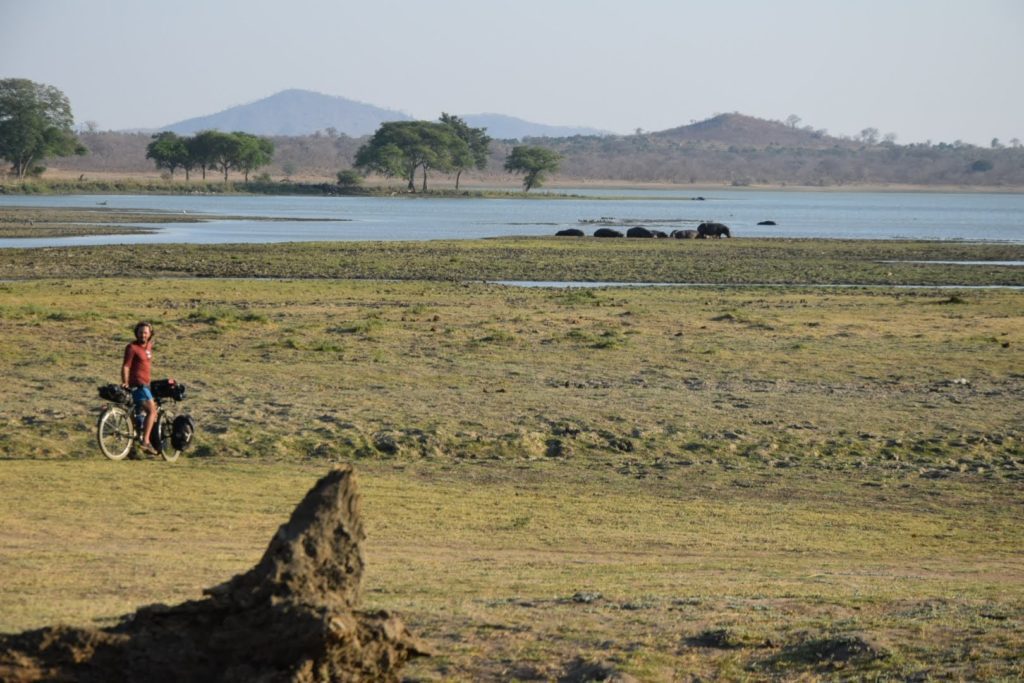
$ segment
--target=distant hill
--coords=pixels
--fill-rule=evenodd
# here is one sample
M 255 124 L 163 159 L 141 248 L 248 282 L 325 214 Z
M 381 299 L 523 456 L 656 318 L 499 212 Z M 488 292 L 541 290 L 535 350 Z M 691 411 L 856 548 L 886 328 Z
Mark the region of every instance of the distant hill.
M 688 125 L 648 134 L 652 138 L 669 141 L 682 142 L 710 142 L 728 145 L 762 147 L 772 146 L 804 148 L 815 148 L 832 147 L 845 141 L 827 135 L 824 131 L 817 131 L 809 127 L 802 128 L 791 126 L 778 122 L 735 113 L 717 115 L 709 119 Z
M 460 117 L 469 125 L 478 128 L 482 127 L 487 129 L 487 134 L 494 139 L 516 139 L 520 140 L 531 137 L 544 137 L 555 138 L 570 137 L 578 135 L 608 135 L 608 132 L 592 128 L 580 127 L 546 125 L 504 115 L 491 113 L 465 115 Z
M 382 122 L 408 120 L 412 118 L 406 114 L 343 98 L 304 90 L 290 89 L 252 103 L 233 107 L 219 113 L 178 122 L 159 128 L 185 135 L 208 129 L 220 130 L 226 132 L 241 131 L 257 135 L 280 136 L 300 136 L 331 129 L 354 138 L 372 134 Z
M 336 96 L 332 96 L 305 90 L 289 89 L 253 103 L 236 106 L 215 114 L 189 119 L 158 128 L 188 136 L 202 130 L 242 131 L 257 135 L 278 136 L 296 136 L 309 135 L 332 128 L 339 133 L 354 137 L 370 136 L 383 122 L 411 120 L 410 116 L 398 111 L 386 109 Z M 498 114 L 487 113 L 461 116 L 472 127 L 485 127 L 493 139 L 522 139 L 528 137 L 544 137 L 557 138 L 578 135 L 603 135 L 608 133 L 592 128 L 547 125 Z

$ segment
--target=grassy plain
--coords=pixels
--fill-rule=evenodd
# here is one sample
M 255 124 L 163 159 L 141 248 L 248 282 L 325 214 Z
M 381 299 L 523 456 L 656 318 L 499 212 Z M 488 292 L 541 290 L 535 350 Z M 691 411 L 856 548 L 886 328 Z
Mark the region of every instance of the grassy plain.
M 0 250 L 0 285 L 0 345 L 4 382 L 0 407 L 0 631 L 16 631 L 55 622 L 105 623 L 145 602 L 184 600 L 252 565 L 308 486 L 334 461 L 356 461 L 368 531 L 364 604 L 396 610 L 438 653 L 409 667 L 410 677 L 431 680 L 587 679 L 622 671 L 644 680 L 817 678 L 1012 679 L 1024 676 L 1024 446 L 1024 294 L 1013 290 L 763 287 L 524 289 L 470 282 L 479 278 L 649 280 L 733 269 L 752 281 L 771 282 L 791 256 L 805 280 L 875 272 L 878 250 L 911 250 L 931 258 L 984 245 L 894 245 L 742 240 L 680 244 L 491 240 L 466 243 L 244 246 L 169 250 L 119 248 Z M 175 465 L 152 461 L 104 462 L 92 442 L 98 385 L 116 380 L 120 351 L 136 319 L 155 321 L 157 373 L 185 381 L 200 431 L 196 448 Z M 912 270 L 915 277 L 975 277 L 973 268 Z M 246 272 L 283 279 L 226 279 Z

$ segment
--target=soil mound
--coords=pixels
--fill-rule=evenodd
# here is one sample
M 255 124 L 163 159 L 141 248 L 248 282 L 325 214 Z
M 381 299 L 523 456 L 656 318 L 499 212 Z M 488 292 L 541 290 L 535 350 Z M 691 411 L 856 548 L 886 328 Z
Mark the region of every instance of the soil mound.
M 144 607 L 107 630 L 56 626 L 0 638 L 0 680 L 15 683 L 48 680 L 101 681 L 124 680 L 169 681 L 398 681 L 398 671 L 409 658 L 427 654 L 426 650 L 397 617 L 384 612 L 355 612 L 363 566 L 360 544 L 364 537 L 352 468 L 347 466 L 332 470 L 309 491 L 287 522 L 277 530 L 260 562 L 248 572 L 204 592 L 208 597 L 174 606 L 156 605 Z

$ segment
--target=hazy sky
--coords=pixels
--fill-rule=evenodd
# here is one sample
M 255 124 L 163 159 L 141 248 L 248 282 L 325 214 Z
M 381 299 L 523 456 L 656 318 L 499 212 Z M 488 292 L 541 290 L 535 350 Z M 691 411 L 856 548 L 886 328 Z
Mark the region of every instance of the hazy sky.
M 899 142 L 962 140 L 979 144 L 1024 137 L 1024 0 L 517 0 L 28 0 L 0 0 L 0 78 L 21 77 L 56 86 L 69 96 L 77 122 L 94 121 L 102 129 L 157 127 L 263 98 L 290 87 L 341 96 L 433 120 L 443 111 L 459 114 L 502 113 L 540 123 L 589 126 L 621 133 L 662 130 L 730 111 L 779 120 L 796 113 L 805 124 L 837 134 L 855 134 L 868 126 L 897 134 Z

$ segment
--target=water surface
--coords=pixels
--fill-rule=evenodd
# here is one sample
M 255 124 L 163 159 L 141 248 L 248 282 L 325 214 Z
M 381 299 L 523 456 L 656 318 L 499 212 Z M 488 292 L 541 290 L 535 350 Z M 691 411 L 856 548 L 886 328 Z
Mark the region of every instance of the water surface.
M 546 200 L 383 197 L 317 197 L 116 195 L 0 196 L 0 206 L 87 207 L 158 210 L 175 213 L 242 216 L 240 220 L 174 224 L 138 224 L 155 229 L 153 234 L 64 237 L 39 239 L 0 239 L 0 247 L 28 247 L 94 244 L 219 243 L 261 243 L 295 241 L 476 239 L 491 237 L 552 235 L 558 230 L 578 226 L 590 235 L 597 226 L 580 222 L 609 217 L 627 225 L 639 223 L 666 230 L 692 228 L 704 220 L 727 223 L 736 237 L 945 240 L 1024 242 L 1024 194 L 834 192 L 723 190 L 688 193 L 680 190 L 565 190 L 589 196 Z M 271 222 L 244 219 L 265 215 L 283 220 Z M 763 220 L 776 221 L 775 226 L 757 226 Z

